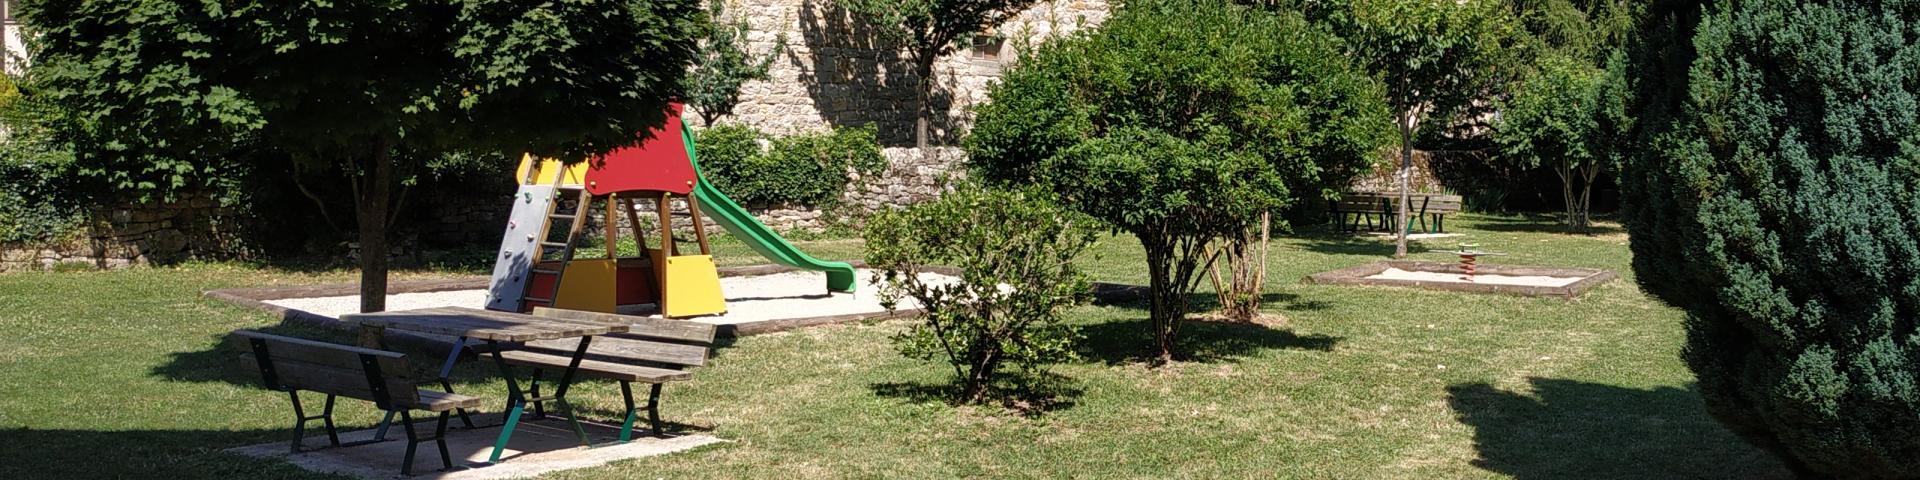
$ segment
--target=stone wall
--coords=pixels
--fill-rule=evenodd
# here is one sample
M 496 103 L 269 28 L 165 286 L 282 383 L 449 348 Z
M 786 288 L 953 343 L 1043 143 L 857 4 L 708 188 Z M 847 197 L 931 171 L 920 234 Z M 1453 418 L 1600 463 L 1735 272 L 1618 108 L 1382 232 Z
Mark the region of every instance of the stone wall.
M 209 197 L 187 197 L 178 201 L 140 205 L 125 205 L 97 210 L 93 215 L 93 225 L 71 238 L 62 241 L 0 245 L 0 271 L 49 270 L 67 265 L 77 268 L 115 268 L 200 258 L 229 258 L 249 255 L 247 219 Z
M 728 0 L 729 17 L 744 18 L 751 27 L 748 50 L 756 55 L 774 51 L 782 38 L 786 46 L 772 64 L 768 80 L 746 83 L 733 116 L 721 121 L 746 124 L 774 134 L 820 131 L 833 127 L 875 124 L 884 147 L 912 147 L 917 85 L 910 61 L 897 49 L 881 40 L 872 27 L 859 22 L 832 0 Z M 934 69 L 936 88 L 929 101 L 936 113 L 934 144 L 950 144 L 967 123 L 969 106 L 986 99 L 986 88 L 1017 55 L 1020 49 L 1051 36 L 1064 34 L 1102 22 L 1109 13 L 1104 0 L 1053 0 L 1040 3 L 994 30 L 1004 42 L 985 42 L 979 47 L 962 50 L 939 60 Z
M 1351 188 L 1352 191 L 1397 192 L 1400 188 L 1400 178 L 1399 169 L 1401 162 L 1401 152 L 1397 147 L 1384 150 L 1381 154 L 1380 162 L 1373 171 L 1356 179 Z M 1412 175 L 1410 190 L 1416 192 L 1435 192 L 1444 187 L 1438 180 L 1430 166 L 1434 153 L 1415 149 L 1412 160 Z

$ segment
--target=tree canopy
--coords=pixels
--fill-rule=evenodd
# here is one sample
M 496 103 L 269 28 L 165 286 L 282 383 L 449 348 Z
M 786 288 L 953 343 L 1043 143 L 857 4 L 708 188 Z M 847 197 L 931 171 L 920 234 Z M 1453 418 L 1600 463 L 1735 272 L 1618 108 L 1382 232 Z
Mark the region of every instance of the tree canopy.
M 183 2 L 163 0 L 23 0 L 20 11 L 36 35 L 29 89 L 62 113 L 51 120 L 61 142 L 71 145 L 86 171 L 124 189 L 167 189 L 186 185 L 220 167 L 220 160 L 251 151 L 273 151 L 299 162 L 335 167 L 352 181 L 358 200 L 364 310 L 382 308 L 385 267 L 385 227 L 395 169 L 415 168 L 445 151 L 522 152 L 578 158 L 634 142 L 636 133 L 663 122 L 666 102 L 678 89 L 707 20 L 696 0 L 565 1 L 533 3 L 498 0 L 392 0 L 377 2 L 287 2 L 271 1 Z
M 1294 14 L 1273 13 L 1213 0 L 1131 1 L 1098 29 L 1042 45 L 1019 62 L 990 93 L 990 102 L 980 106 L 974 128 L 966 143 L 973 172 L 992 183 L 1043 185 L 1059 194 L 1069 206 L 1139 237 L 1148 253 L 1158 356 L 1172 358 L 1179 324 L 1209 241 L 1243 231 L 1265 211 L 1323 197 L 1368 167 L 1373 152 L 1386 140 L 1387 113 L 1379 84 L 1342 56 L 1339 39 Z

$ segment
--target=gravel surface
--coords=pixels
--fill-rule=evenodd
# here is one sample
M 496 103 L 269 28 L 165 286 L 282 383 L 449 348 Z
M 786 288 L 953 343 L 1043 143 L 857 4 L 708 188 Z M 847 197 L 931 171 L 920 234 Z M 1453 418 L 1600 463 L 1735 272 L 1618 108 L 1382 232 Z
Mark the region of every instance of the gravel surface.
M 791 272 L 769 275 L 730 277 L 721 277 L 721 287 L 727 298 L 728 313 L 721 315 L 694 318 L 690 320 L 714 324 L 737 324 L 772 320 L 883 312 L 877 292 L 879 288 L 871 280 L 871 271 L 859 270 L 856 277 L 863 282 L 855 293 L 829 293 L 825 288 L 825 274 L 820 272 Z M 451 306 L 483 308 L 487 291 L 477 289 L 388 295 L 387 310 L 404 310 Z M 359 299 L 357 295 L 344 296 L 276 299 L 265 303 L 331 317 L 358 312 Z M 952 281 L 954 277 L 925 273 L 921 276 L 928 281 Z M 903 310 L 919 308 L 913 299 L 902 299 L 898 308 Z M 651 315 L 652 309 L 647 307 L 645 313 Z
M 1397 268 L 1388 268 L 1380 273 L 1366 277 L 1370 279 L 1384 279 L 1463 283 L 1558 287 L 1565 286 L 1581 280 L 1580 277 L 1519 276 L 1480 274 L 1474 276 L 1471 282 L 1462 279 L 1459 273 L 1430 272 L 1426 271 L 1409 271 Z

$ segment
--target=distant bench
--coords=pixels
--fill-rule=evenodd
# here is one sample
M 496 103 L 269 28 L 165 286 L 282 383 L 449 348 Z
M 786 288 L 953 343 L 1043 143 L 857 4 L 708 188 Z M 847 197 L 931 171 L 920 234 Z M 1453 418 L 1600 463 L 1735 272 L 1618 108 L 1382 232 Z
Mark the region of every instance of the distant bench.
M 1399 194 L 1386 192 L 1352 192 L 1329 202 L 1331 216 L 1338 228 L 1343 231 L 1361 231 L 1363 221 L 1366 227 L 1364 231 L 1396 231 Z M 1410 222 L 1417 222 L 1422 232 L 1444 232 L 1444 219 L 1447 214 L 1460 212 L 1462 197 L 1458 195 L 1414 193 L 1410 195 Z

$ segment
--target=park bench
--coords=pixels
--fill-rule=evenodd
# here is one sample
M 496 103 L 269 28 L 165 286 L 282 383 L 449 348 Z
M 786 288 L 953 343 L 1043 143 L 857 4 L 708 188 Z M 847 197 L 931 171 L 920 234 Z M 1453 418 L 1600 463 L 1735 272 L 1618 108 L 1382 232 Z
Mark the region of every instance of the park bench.
M 1391 232 L 1396 231 L 1399 197 L 1397 193 L 1377 192 L 1354 192 L 1345 194 L 1340 199 L 1329 201 L 1330 213 L 1339 229 L 1343 231 L 1359 231 L 1361 223 L 1365 222 L 1367 231 L 1380 230 Z M 1410 195 L 1410 222 L 1417 222 L 1423 232 L 1444 232 L 1444 219 L 1447 214 L 1460 212 L 1462 198 L 1457 195 L 1415 193 Z
M 586 358 L 579 363 L 578 374 L 588 377 L 610 379 L 619 382 L 626 410 L 620 438 L 622 442 L 630 440 L 637 413 L 631 387 L 634 382 L 651 384 L 646 409 L 652 434 L 659 437 L 664 431 L 659 415 L 660 394 L 664 383 L 691 379 L 693 374 L 686 369 L 705 365 L 716 334 L 716 326 L 696 322 L 536 307 L 532 313 L 537 316 L 577 320 L 612 321 L 632 324 L 627 332 L 596 336 L 589 344 Z M 528 341 L 519 348 L 500 353 L 507 363 L 533 368 L 532 401 L 536 417 L 544 417 L 543 401 L 538 393 L 541 371 L 566 369 L 580 339 Z
M 305 424 L 314 420 L 322 420 L 332 447 L 354 446 L 378 442 L 379 438 L 342 444 L 331 416 L 336 396 L 370 401 L 383 411 L 399 414 L 408 442 L 401 469 L 402 475 L 411 475 L 417 444 L 430 440 L 435 442 L 444 468 L 452 468 L 445 437 L 449 413 L 455 409 L 476 407 L 481 403 L 480 398 L 417 388 L 406 355 L 399 353 L 268 334 L 250 330 L 236 330 L 230 338 L 246 352 L 242 358 L 249 366 L 257 368 L 267 388 L 289 393 L 296 419 L 291 451 L 301 452 Z M 416 432 L 409 412 L 414 410 L 438 413 L 434 438 L 421 438 Z M 298 395 L 302 390 L 326 394 L 323 412 L 316 416 L 306 416 Z

